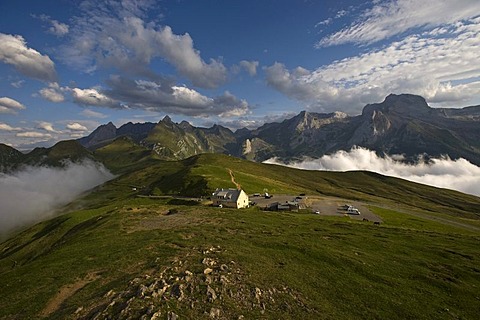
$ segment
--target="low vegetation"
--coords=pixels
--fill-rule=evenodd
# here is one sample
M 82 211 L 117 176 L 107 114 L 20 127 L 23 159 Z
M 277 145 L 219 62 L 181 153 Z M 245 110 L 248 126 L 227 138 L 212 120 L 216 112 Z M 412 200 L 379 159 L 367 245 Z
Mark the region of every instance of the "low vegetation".
M 27 229 L 0 244 L 0 318 L 11 319 L 47 317 L 54 319 L 106 318 L 123 319 L 134 318 L 153 319 L 189 318 L 248 319 L 256 318 L 327 319 L 476 319 L 480 313 L 480 234 L 478 210 L 479 198 L 364 172 L 342 173 L 312 172 L 250 162 L 222 155 L 201 155 L 177 162 L 160 161 L 144 155 L 140 149 L 125 155 L 142 158 L 134 164 L 122 158 L 120 145 L 116 150 L 103 149 L 104 155 L 116 151 L 118 158 L 109 164 L 119 176 L 63 209 L 65 214 Z M 383 220 L 382 224 L 352 220 L 347 217 L 324 217 L 306 212 L 292 213 L 265 212 L 255 207 L 242 210 L 209 207 L 207 197 L 216 187 L 233 187 L 229 169 L 247 193 L 262 192 L 316 195 L 363 202 Z M 182 196 L 204 196 L 201 202 Z

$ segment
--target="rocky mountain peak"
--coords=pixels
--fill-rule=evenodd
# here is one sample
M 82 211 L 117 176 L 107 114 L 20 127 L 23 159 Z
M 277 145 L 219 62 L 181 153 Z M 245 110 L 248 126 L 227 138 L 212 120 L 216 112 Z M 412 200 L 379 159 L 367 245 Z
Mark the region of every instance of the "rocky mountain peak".
M 167 114 L 161 121 L 161 122 L 165 122 L 163 123 L 169 124 L 173 123 L 171 119 Z
M 298 131 L 303 131 L 307 129 L 318 129 L 323 126 L 342 120 L 349 116 L 345 113 L 337 111 L 335 112 L 326 114 L 322 113 L 317 113 L 302 111 L 297 117 L 297 123 L 296 127 Z
M 390 94 L 390 95 L 386 97 L 384 101 L 380 103 L 369 104 L 363 108 L 362 115 L 367 117 L 372 118 L 374 113 L 380 112 L 384 114 L 393 113 L 404 115 L 412 116 L 421 115 L 430 112 L 431 110 L 426 101 L 423 97 L 417 95 L 407 94 L 402 94 L 398 95 L 394 94 Z

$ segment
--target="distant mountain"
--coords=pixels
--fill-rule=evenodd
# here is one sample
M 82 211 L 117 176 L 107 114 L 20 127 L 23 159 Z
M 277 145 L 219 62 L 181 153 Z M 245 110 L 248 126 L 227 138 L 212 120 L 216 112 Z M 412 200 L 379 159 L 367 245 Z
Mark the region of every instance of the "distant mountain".
M 42 166 L 64 166 L 67 161 L 76 162 L 81 161 L 84 159 L 90 159 L 95 160 L 93 154 L 82 146 L 80 143 L 75 140 L 68 140 L 66 141 L 61 141 L 50 148 L 37 148 L 26 154 L 21 153 L 13 148 L 4 145 L 0 145 L 0 172 L 6 172 L 17 169 L 25 165 Z
M 9 167 L 10 168 L 17 163 L 23 158 L 24 154 L 23 154 L 19 151 L 7 145 L 3 144 L 0 143 L 0 172 L 8 171 Z
M 243 145 L 252 145 L 251 150 L 243 155 L 253 159 L 262 160 L 274 156 L 287 158 L 307 156 L 318 157 L 340 150 L 348 150 L 355 146 L 361 146 L 375 151 L 380 155 L 404 154 L 408 159 L 424 154 L 435 157 L 447 155 L 453 158 L 462 157 L 480 166 L 480 106 L 458 109 L 430 108 L 423 97 L 407 94 L 390 95 L 381 103 L 367 105 L 360 116 L 350 117 L 342 113 L 323 114 L 304 112 L 283 122 L 266 124 L 250 133 Z
M 174 160 L 183 159 L 197 154 L 206 153 L 214 153 L 237 154 L 239 146 L 238 142 L 231 130 L 221 126 L 215 125 L 210 128 L 203 128 L 195 127 L 184 121 L 178 124 L 173 122 L 167 115 L 166 117 L 157 123 L 144 123 L 138 124 L 128 123 L 117 129 L 111 122 L 105 125 L 100 126 L 88 136 L 78 140 L 83 146 L 91 150 L 96 150 L 107 145 L 120 137 L 128 137 L 135 143 L 154 151 L 159 159 Z
M 89 135 L 76 141 L 61 142 L 51 148 L 37 148 L 27 154 L 23 154 L 8 146 L 0 144 L 0 168 L 4 171 L 22 164 L 48 164 L 59 165 L 65 159 L 75 160 L 84 157 L 100 157 L 104 162 L 108 154 L 113 152 L 117 158 L 122 156 L 121 148 L 133 149 L 132 155 L 126 155 L 122 162 L 148 156 L 168 160 L 184 159 L 194 155 L 205 153 L 218 153 L 227 154 L 255 161 L 262 161 L 276 156 L 288 160 L 306 157 L 319 157 L 341 150 L 349 150 L 354 146 L 361 146 L 374 151 L 381 155 L 404 154 L 408 160 L 425 154 L 432 157 L 447 155 L 454 159 L 462 157 L 480 166 L 480 106 L 467 107 L 462 109 L 444 108 L 430 108 L 423 97 L 407 94 L 395 95 L 391 94 L 382 102 L 365 106 L 361 115 L 351 116 L 341 112 L 324 114 L 303 111 L 295 116 L 278 123 L 267 123 L 255 130 L 241 129 L 234 132 L 217 124 L 210 128 L 195 127 L 185 121 L 176 124 L 167 116 L 157 123 L 128 123 L 118 128 L 111 122 L 100 126 Z M 103 149 L 112 144 L 112 148 Z M 117 140 L 124 137 L 128 140 Z

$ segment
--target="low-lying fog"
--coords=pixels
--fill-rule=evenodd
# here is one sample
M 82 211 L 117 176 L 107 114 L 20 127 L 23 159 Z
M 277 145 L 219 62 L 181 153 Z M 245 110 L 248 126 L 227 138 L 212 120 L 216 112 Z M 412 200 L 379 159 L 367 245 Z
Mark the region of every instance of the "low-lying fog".
M 412 181 L 437 187 L 451 189 L 478 196 L 480 196 L 480 167 L 477 166 L 464 159 L 452 160 L 447 157 L 444 158 L 434 159 L 429 163 L 421 161 L 415 164 L 407 164 L 400 161 L 401 157 L 397 156 L 382 158 L 378 156 L 374 152 L 367 149 L 358 147 L 354 148 L 349 151 L 339 151 L 331 155 L 326 155 L 318 159 L 308 159 L 297 162 L 283 163 L 274 158 L 265 161 L 265 163 L 272 163 L 301 169 L 335 171 L 342 171 L 363 170 L 375 172 L 384 175 L 396 177 Z
M 53 216 L 58 208 L 72 201 L 82 193 L 113 178 L 112 174 L 102 165 L 89 160 L 78 164 L 71 163 L 63 168 L 41 167 L 27 167 L 20 171 L 10 174 L 0 174 L 0 239 L 9 232 L 17 228 L 29 225 Z

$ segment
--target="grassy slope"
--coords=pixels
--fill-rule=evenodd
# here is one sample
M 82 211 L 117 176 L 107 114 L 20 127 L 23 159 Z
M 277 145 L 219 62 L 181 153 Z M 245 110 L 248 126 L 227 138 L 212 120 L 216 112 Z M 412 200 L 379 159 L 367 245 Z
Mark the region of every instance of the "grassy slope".
M 163 310 L 162 318 L 169 309 L 186 318 L 207 318 L 212 307 L 218 307 L 226 318 L 236 318 L 241 314 L 247 318 L 402 319 L 461 318 L 474 320 L 480 312 L 480 277 L 479 260 L 480 236 L 477 232 L 448 225 L 376 206 L 371 209 L 385 220 L 381 227 L 342 218 L 327 218 L 309 214 L 267 213 L 255 209 L 239 210 L 176 205 L 169 199 L 136 198 L 129 185 L 146 186 L 138 192 L 163 194 L 206 192 L 220 186 L 231 186 L 228 168 L 234 172 L 236 181 L 248 192 L 261 192 L 266 187 L 271 193 L 300 192 L 334 195 L 349 199 L 360 199 L 374 204 L 396 206 L 403 211 L 416 211 L 474 224 L 480 199 L 454 192 L 432 188 L 367 173 L 317 173 L 254 163 L 219 155 L 204 155 L 179 162 L 167 162 L 148 160 L 134 168 L 117 161 L 117 171 L 125 173 L 67 208 L 70 213 L 36 225 L 0 245 L 0 318 L 34 318 L 63 286 L 77 282 L 92 273 L 98 276 L 64 301 L 61 308 L 51 314 L 52 318 L 73 317 L 79 306 L 85 307 L 76 316 L 88 315 L 91 310 L 110 304 L 108 291 L 120 292 L 131 289 L 130 280 L 141 277 L 148 286 L 147 274 L 153 279 L 180 260 L 185 260 L 180 268 L 188 268 L 198 280 L 198 289 L 186 294 L 186 299 L 147 299 L 136 296 L 132 309 L 138 315 L 146 312 L 143 307 L 152 303 L 154 310 Z M 221 296 L 214 301 L 207 300 L 202 250 L 217 245 L 222 246 L 216 258 L 230 267 L 229 261 L 235 261 L 235 272 L 224 274 L 232 283 L 223 285 L 215 281 L 210 284 Z M 174 207 L 178 212 L 167 217 L 161 214 Z M 258 301 L 255 297 L 256 287 L 264 293 Z M 241 299 L 232 297 L 228 290 L 241 293 Z M 112 307 L 108 311 L 118 319 L 119 311 Z

